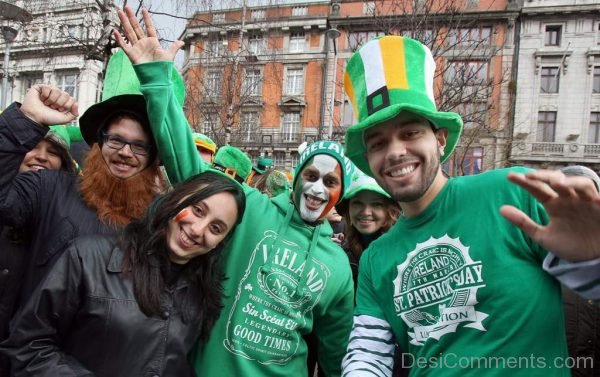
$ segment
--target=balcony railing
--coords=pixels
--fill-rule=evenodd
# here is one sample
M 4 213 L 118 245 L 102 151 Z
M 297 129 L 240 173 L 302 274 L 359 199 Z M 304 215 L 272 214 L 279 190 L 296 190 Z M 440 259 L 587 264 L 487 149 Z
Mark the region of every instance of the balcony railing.
M 511 152 L 513 158 L 525 158 L 530 157 L 534 159 L 546 158 L 550 160 L 556 159 L 573 160 L 598 160 L 600 163 L 600 144 L 557 143 L 541 142 L 535 142 L 531 143 L 523 141 L 521 142 L 515 142 Z
M 316 135 L 308 132 L 286 133 L 276 130 L 264 129 L 260 129 L 250 132 L 241 130 L 236 128 L 232 130 L 231 137 L 231 145 L 238 147 L 290 147 L 294 148 L 303 142 L 306 141 L 310 142 L 316 140 Z M 215 140 L 224 140 L 224 132 L 220 129 L 218 135 L 214 135 L 209 134 L 208 136 L 212 137 L 214 136 Z
M 537 143 L 533 143 L 532 146 L 532 153 L 541 153 L 560 154 L 564 154 L 565 146 L 565 144 L 555 143 L 543 143 L 539 142 Z

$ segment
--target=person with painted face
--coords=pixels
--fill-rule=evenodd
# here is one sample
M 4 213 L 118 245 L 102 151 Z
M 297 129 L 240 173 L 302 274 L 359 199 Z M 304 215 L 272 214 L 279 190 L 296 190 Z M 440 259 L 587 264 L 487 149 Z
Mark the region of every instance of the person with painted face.
M 11 324 L 11 334 L 8 340 L 0 345 L 0 349 L 11 357 L 14 376 L 75 376 L 120 377 L 160 375 L 196 377 L 188 357 L 196 342 L 206 340 L 222 308 L 222 284 L 224 277 L 220 261 L 224 242 L 240 221 L 245 209 L 245 198 L 241 185 L 223 173 L 208 170 L 183 182 L 151 204 L 141 219 L 130 222 L 117 240 L 104 236 L 89 236 L 77 238 L 62 255 Z
M 0 342 L 7 337 L 9 320 L 13 316 L 18 305 L 22 278 L 26 270 L 27 254 L 30 236 L 17 228 L 0 225 L 0 273 Z M 60 170 L 72 173 L 76 173 L 76 166 L 69 151 L 70 138 L 64 126 L 51 126 L 49 131 L 44 138 L 32 150 L 25 154 L 22 162 L 18 168 L 19 173 L 46 169 L 51 170 Z M 9 375 L 10 368 L 6 357 L 0 355 L 0 376 Z
M 113 234 L 135 219 L 139 218 L 155 196 L 163 190 L 157 163 L 156 150 L 148 123 L 143 96 L 139 92 L 139 83 L 126 57 L 122 54 L 113 56 L 108 64 L 102 102 L 93 105 L 84 113 L 79 122 L 82 135 L 90 147 L 81 176 L 68 172 L 45 169 L 17 175 L 18 166 L 22 164 L 26 156 L 47 134 L 49 124 L 66 124 L 78 116 L 77 102 L 69 94 L 51 86 L 38 85 L 29 90 L 22 105 L 15 103 L 8 107 L 0 116 L 0 220 L 2 224 L 17 227 L 31 235 L 31 245 L 28 251 L 27 272 L 24 277 L 21 296 L 26 299 L 74 237 L 91 234 Z M 128 68 L 133 75 L 127 75 Z
M 340 376 L 341 359 L 348 340 L 353 306 L 353 291 L 351 271 L 342 249 L 331 241 L 332 228 L 322 219 L 340 199 L 349 182 L 352 166 L 343 156 L 341 144 L 322 140 L 309 146 L 299 158 L 291 196 L 279 195 L 271 198 L 248 186 L 244 186 L 248 208 L 241 223 L 225 247 L 224 308 L 207 343 L 199 346 L 192 360 L 199 376 L 306 376 L 308 372 L 306 364 L 307 346 L 302 336 L 313 332 L 318 340 L 320 362 L 326 376 Z M 176 41 L 167 52 L 160 47 L 152 21 L 145 9 L 143 15 L 147 33 L 143 31 L 129 6 L 119 15 L 124 32 L 131 44 L 126 44 L 122 36 L 115 32 L 115 38 L 134 64 L 147 102 L 150 123 L 157 140 L 158 150 L 170 179 L 175 183 L 205 170 L 207 166 L 198 156 L 184 113 L 173 99 L 173 88 L 168 78 L 173 66 L 173 59 L 181 43 Z

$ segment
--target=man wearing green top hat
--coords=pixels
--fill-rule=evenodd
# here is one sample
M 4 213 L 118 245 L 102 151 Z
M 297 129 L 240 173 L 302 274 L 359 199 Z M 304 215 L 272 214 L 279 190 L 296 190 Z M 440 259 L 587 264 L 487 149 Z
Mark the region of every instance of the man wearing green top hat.
M 139 90 L 139 83 L 125 54 L 116 53 L 108 63 L 102 101 L 90 107 L 79 119 L 81 134 L 90 147 L 81 176 L 60 171 L 40 170 L 17 175 L 16 167 L 23 161 L 24 157 L 49 132 L 47 125 L 68 123 L 78 116 L 76 100 L 57 88 L 44 85 L 35 86 L 29 90 L 22 105 L 14 103 L 0 115 L 0 158 L 3 162 L 0 167 L 0 220 L 2 224 L 18 227 L 30 233 L 31 245 L 28 251 L 27 272 L 23 278 L 22 297 L 27 298 L 50 267 L 66 248 L 71 240 L 82 235 L 112 234 L 143 214 L 151 200 L 165 188 L 158 167 L 157 153 L 149 126 L 144 99 Z M 172 99 L 176 103 L 182 103 L 182 97 Z
M 345 254 L 331 239 L 332 230 L 324 217 L 341 198 L 352 172 L 352 164 L 344 157 L 342 146 L 336 142 L 322 141 L 309 145 L 299 159 L 291 195 L 281 195 L 271 198 L 244 184 L 247 209 L 240 224 L 225 247 L 224 260 L 225 273 L 223 311 L 206 343 L 201 343 L 192 359 L 197 374 L 207 377 L 236 376 L 308 376 L 306 360 L 307 348 L 304 336 L 313 332 L 318 340 L 319 363 L 326 376 L 339 376 L 341 362 L 347 343 L 352 318 L 353 292 L 351 272 Z M 160 47 L 149 13 L 143 9 L 144 21 L 148 33 L 142 29 L 131 8 L 127 7 L 118 14 L 130 45 L 117 33 L 112 34 L 133 62 L 145 95 L 151 125 L 156 138 L 160 156 L 171 181 L 177 182 L 209 168 L 198 156 L 183 110 L 172 101 L 173 87 L 168 78 L 173 66 L 173 59 L 181 43 L 176 41 L 167 52 Z
M 548 249 L 563 255 L 575 248 L 592 245 L 597 226 L 581 219 L 597 194 L 591 180 L 568 180 L 559 172 L 541 171 L 535 172 L 522 168 L 499 169 L 474 176 L 446 178 L 440 166 L 449 157 L 457 143 L 462 129 L 462 120 L 458 114 L 437 111 L 433 95 L 435 62 L 428 48 L 416 40 L 392 35 L 367 42 L 348 62 L 345 74 L 345 89 L 359 121 L 346 132 L 346 155 L 363 171 L 374 178 L 402 207 L 403 215 L 389 231 L 371 244 L 361 258 L 353 331 L 343 366 L 345 376 L 391 376 L 394 339 L 405 352 L 405 366 L 412 367 L 410 376 L 570 376 L 564 364 L 552 364 L 567 357 L 559 284 L 541 268 Z

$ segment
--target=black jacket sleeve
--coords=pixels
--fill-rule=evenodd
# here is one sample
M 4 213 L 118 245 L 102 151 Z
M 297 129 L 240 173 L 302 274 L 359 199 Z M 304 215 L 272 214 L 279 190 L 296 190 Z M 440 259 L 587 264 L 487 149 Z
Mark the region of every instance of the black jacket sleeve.
M 18 169 L 24 158 L 25 154 L 32 150 L 44 137 L 49 128 L 39 125 L 22 114 L 17 103 L 12 104 L 0 114 L 0 223 L 5 225 L 20 226 L 33 222 L 33 216 L 38 205 L 40 190 L 40 172 L 30 172 L 18 175 Z
M 57 261 L 45 279 L 36 289 L 32 296 L 22 309 L 15 317 L 11 325 L 10 337 L 0 345 L 0 351 L 10 356 L 14 377 L 28 376 L 42 377 L 61 376 L 65 377 L 86 376 L 94 376 L 91 372 L 86 369 L 76 360 L 61 349 L 61 339 L 66 336 L 85 297 L 83 286 L 82 262 L 77 250 L 77 243 L 73 243 Z

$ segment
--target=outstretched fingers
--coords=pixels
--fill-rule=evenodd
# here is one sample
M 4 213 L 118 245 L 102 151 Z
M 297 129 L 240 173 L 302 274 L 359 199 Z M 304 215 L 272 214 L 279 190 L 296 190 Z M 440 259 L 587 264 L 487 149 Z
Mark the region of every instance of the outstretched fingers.
M 556 198 L 558 195 L 552 188 L 552 187 L 545 182 L 536 178 L 536 177 L 529 174 L 524 175 L 515 173 L 508 173 L 508 179 L 512 182 L 520 186 L 529 192 L 533 196 L 541 203 L 543 204 L 552 199 Z
M 123 33 L 129 42 L 133 45 L 138 40 L 137 36 L 133 28 L 129 18 L 126 12 L 133 12 L 129 6 L 125 6 L 124 10 L 118 10 L 117 12 L 119 19 L 121 23 L 121 29 Z M 137 20 L 134 21 L 137 22 Z
M 145 28 L 146 26 L 147 34 L 150 37 L 157 37 L 157 34 L 156 29 L 153 23 L 153 21 L 148 12 L 147 9 L 143 8 L 142 12 Z
M 528 217 L 525 213 L 513 206 L 507 205 L 503 205 L 500 209 L 501 214 L 509 221 L 520 229 L 536 242 L 541 244 L 541 236 L 543 227 L 536 223 Z
M 130 6 L 126 6 L 125 9 L 126 14 L 133 31 L 135 33 L 136 39 L 137 40 L 141 39 L 145 37 L 145 33 L 142 28 L 135 14 Z

